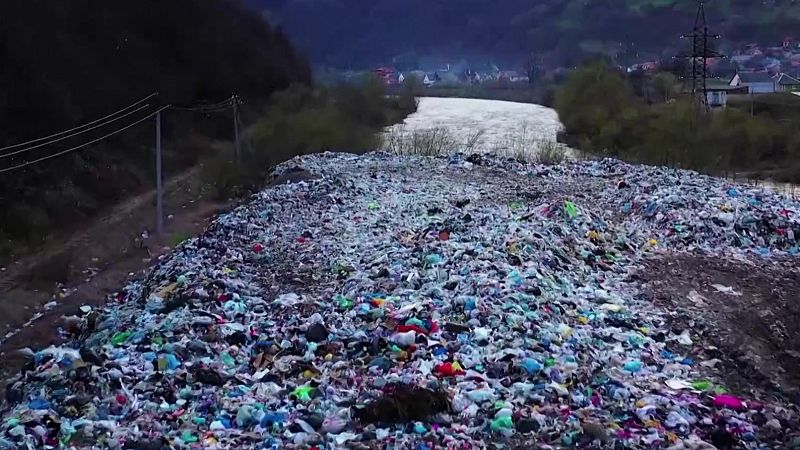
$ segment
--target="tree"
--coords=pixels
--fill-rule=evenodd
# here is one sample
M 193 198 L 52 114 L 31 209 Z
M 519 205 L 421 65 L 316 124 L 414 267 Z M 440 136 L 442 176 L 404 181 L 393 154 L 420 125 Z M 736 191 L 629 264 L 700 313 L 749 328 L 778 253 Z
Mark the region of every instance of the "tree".
M 555 107 L 568 133 L 590 137 L 592 150 L 616 155 L 618 150 L 624 146 L 626 128 L 635 121 L 639 113 L 629 90 L 620 74 L 599 63 L 593 63 L 573 71 L 569 76 L 565 84 L 556 92 Z
M 663 98 L 663 102 L 667 102 L 675 97 L 679 91 L 680 86 L 680 82 L 674 74 L 667 72 L 657 72 L 652 78 L 652 85 L 656 94 L 656 98 Z

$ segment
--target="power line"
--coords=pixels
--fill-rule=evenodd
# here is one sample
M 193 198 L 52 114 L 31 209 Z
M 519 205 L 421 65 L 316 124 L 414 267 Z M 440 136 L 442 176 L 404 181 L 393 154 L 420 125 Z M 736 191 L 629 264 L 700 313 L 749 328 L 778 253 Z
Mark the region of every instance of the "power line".
M 103 127 L 109 124 L 122 119 L 133 114 L 150 107 L 150 105 L 146 104 L 121 116 L 112 119 L 81 131 L 52 140 L 30 147 L 0 155 L 0 159 L 9 157 L 36 149 L 80 135 L 98 128 Z
M 139 104 L 159 94 L 155 92 L 126 107 L 104 117 L 82 125 L 44 137 L 25 142 L 20 143 L 0 148 L 0 151 L 16 148 L 50 139 L 92 125 L 110 118 Z
M 229 105 L 224 107 L 220 107 L 213 109 L 184 109 L 174 108 L 175 110 L 180 111 L 192 112 L 203 113 L 216 113 L 230 111 L 233 105 L 232 103 Z
M 164 110 L 169 108 L 171 105 L 167 105 L 148 115 L 126 126 L 101 137 L 77 146 L 43 157 L 37 159 L 13 166 L 1 169 L 0 168 L 0 173 L 11 171 L 18 169 L 66 154 L 80 149 L 105 139 L 128 129 L 143 122 L 148 119 L 153 117 Z
M 232 105 L 232 104 L 235 99 L 235 95 L 216 103 L 210 104 L 204 104 L 192 106 L 174 106 L 171 108 L 177 110 L 190 111 L 201 111 L 223 109 L 229 109 Z

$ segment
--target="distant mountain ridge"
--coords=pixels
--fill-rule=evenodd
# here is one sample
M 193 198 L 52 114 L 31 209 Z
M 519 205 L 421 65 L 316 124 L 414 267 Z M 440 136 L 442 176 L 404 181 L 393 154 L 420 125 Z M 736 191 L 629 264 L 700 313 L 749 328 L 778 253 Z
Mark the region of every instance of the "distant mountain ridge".
M 400 55 L 413 53 L 417 56 L 434 55 L 489 57 L 513 62 L 534 51 L 558 64 L 570 65 L 591 54 L 613 55 L 624 53 L 623 43 L 628 39 L 630 61 L 656 54 L 674 52 L 687 42 L 679 40 L 680 35 L 692 29 L 697 0 L 500 0 L 301 0 L 246 0 L 246 5 L 263 11 L 286 29 L 293 40 L 315 63 L 344 67 L 388 62 Z M 793 0 L 711 0 L 706 4 L 709 26 L 724 37 L 720 45 L 727 47 L 748 42 L 776 42 L 793 31 L 800 33 L 800 4 Z

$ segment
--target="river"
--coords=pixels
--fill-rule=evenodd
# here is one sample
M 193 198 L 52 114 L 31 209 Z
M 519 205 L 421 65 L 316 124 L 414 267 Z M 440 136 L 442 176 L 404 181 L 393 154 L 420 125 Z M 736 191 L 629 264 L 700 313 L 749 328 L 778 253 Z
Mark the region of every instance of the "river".
M 517 134 L 524 128 L 536 138 L 556 140 L 556 133 L 563 127 L 555 110 L 540 105 L 505 101 L 480 99 L 420 97 L 419 110 L 406 119 L 405 126 L 411 129 L 428 129 L 436 127 L 446 128 L 459 135 L 468 135 L 480 129 L 484 132 L 483 142 L 488 149 L 504 143 L 508 136 Z
M 563 127 L 555 110 L 540 105 L 496 100 L 457 98 L 421 97 L 419 101 L 418 111 L 411 115 L 402 123 L 389 128 L 385 134 L 407 140 L 425 133 L 437 132 L 446 134 L 446 138 L 454 140 L 460 150 L 469 143 L 468 151 L 502 153 L 517 156 L 511 154 L 522 152 L 529 156 L 541 142 L 555 142 L 557 132 Z

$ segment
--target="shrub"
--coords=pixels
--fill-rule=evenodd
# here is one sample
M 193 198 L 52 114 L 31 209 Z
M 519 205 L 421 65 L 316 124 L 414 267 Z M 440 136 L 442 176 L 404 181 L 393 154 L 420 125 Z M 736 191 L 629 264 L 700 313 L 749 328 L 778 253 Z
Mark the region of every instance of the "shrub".
M 384 134 L 383 147 L 389 152 L 400 155 L 440 156 L 457 150 L 459 146 L 458 142 L 446 128 L 438 127 L 421 130 L 413 130 L 409 131 L 404 127 L 394 127 Z
M 206 185 L 210 188 L 212 197 L 217 200 L 226 200 L 240 194 L 246 186 L 252 185 L 253 179 L 244 170 L 240 164 L 237 164 L 232 154 L 228 153 L 222 153 L 202 163 L 201 174 L 201 178 Z
M 791 96 L 776 94 L 759 97 L 753 116 L 750 110 L 750 102 L 731 102 L 727 109 L 707 114 L 699 109 L 692 97 L 673 99 L 677 95 L 674 76 L 664 75 L 655 76 L 653 83 L 667 102 L 648 106 L 631 96 L 620 75 L 600 65 L 594 64 L 575 70 L 556 95 L 556 108 L 568 134 L 578 143 L 581 151 L 595 154 L 616 156 L 631 161 L 692 169 L 714 174 L 723 174 L 731 171 L 763 169 L 769 167 L 792 165 L 800 148 L 800 142 L 795 131 L 800 123 L 800 115 L 794 108 L 774 107 L 776 102 L 789 102 Z
M 567 150 L 565 146 L 554 141 L 548 140 L 537 140 L 537 146 L 534 158 L 534 161 L 540 164 L 553 165 L 559 164 L 565 161 L 567 157 Z

